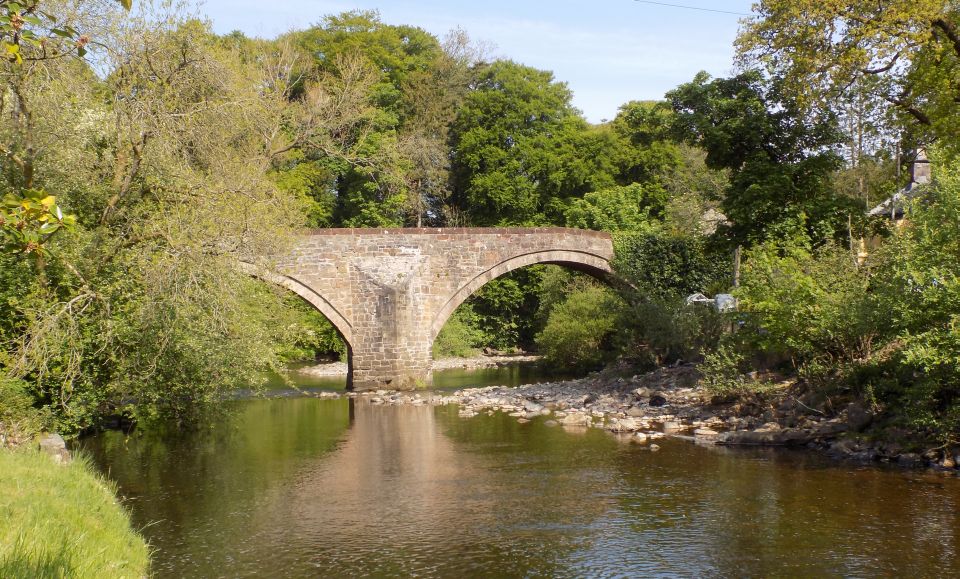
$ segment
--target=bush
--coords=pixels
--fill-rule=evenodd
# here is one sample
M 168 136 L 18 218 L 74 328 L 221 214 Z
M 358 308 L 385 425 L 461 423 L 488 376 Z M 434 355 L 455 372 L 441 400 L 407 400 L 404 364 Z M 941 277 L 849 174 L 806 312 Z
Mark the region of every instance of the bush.
M 441 330 L 434 342 L 432 348 L 433 358 L 437 359 L 445 357 L 471 357 L 478 353 L 479 348 L 487 342 L 487 335 L 478 326 L 478 317 L 470 304 L 464 303 L 453 314 Z
M 612 339 L 614 332 L 619 326 L 624 306 L 622 300 L 611 290 L 597 286 L 572 291 L 564 301 L 553 308 L 549 315 L 546 326 L 536 337 L 537 344 L 546 361 L 560 368 L 575 370 L 596 368 L 615 355 Z
M 28 386 L 25 382 L 10 378 L 0 373 L 0 447 L 5 445 L 16 446 L 30 440 L 48 426 L 50 419 L 49 412 L 34 407 L 34 399 L 27 390 Z
M 724 398 L 741 395 L 747 392 L 749 381 L 742 371 L 746 359 L 742 353 L 728 346 L 720 346 L 715 350 L 704 355 L 704 359 L 698 368 L 702 375 L 700 383 L 708 393 L 714 396 Z
M 615 258 L 613 265 L 618 275 L 638 289 L 647 299 L 668 300 L 698 292 L 711 293 L 715 289 L 724 289 L 732 283 L 731 262 L 725 254 L 709 250 L 704 239 L 697 237 L 681 237 L 655 233 L 619 233 L 614 235 Z
M 768 356 L 782 355 L 791 360 L 795 368 L 817 359 L 844 363 L 869 357 L 882 323 L 869 290 L 870 268 L 858 266 L 855 255 L 847 249 L 829 245 L 814 251 L 810 249 L 804 237 L 785 242 L 763 244 L 749 252 L 742 268 L 741 286 L 736 292 L 745 327 L 739 334 L 740 340 L 750 341 L 757 351 Z

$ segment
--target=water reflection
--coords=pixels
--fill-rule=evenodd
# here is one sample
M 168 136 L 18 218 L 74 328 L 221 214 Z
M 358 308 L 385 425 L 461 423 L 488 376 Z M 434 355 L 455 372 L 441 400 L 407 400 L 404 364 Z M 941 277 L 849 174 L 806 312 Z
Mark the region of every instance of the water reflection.
M 98 462 L 117 481 L 157 552 L 156 572 L 162 576 L 382 576 L 386 575 L 601 576 L 867 576 L 882 575 L 949 576 L 957 553 L 959 480 L 870 468 L 851 471 L 803 453 L 735 452 L 667 440 L 658 454 L 595 430 L 567 431 L 535 421 L 525 425 L 503 415 L 458 419 L 455 407 L 383 407 L 357 401 L 301 399 L 248 400 L 231 423 L 209 433 L 173 438 L 143 435 L 127 440 L 114 433 L 89 442 Z

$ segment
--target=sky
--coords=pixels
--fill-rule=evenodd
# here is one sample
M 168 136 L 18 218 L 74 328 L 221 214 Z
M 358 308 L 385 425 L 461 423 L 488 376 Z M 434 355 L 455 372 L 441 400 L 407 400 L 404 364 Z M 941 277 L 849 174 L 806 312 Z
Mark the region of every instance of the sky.
M 661 99 L 665 93 L 703 70 L 714 76 L 730 75 L 733 65 L 733 45 L 741 18 L 736 15 L 663 6 L 631 0 L 552 0 L 548 3 L 517 0 L 474 0 L 470 2 L 430 0 L 329 1 L 321 0 L 206 0 L 200 10 L 211 20 L 215 32 L 224 34 L 238 29 L 249 36 L 269 38 L 293 29 L 303 29 L 319 22 L 324 15 L 357 9 L 379 11 L 381 20 L 389 24 L 408 24 L 420 27 L 440 37 L 459 26 L 473 39 L 493 45 L 492 55 L 553 72 L 556 79 L 568 84 L 574 94 L 573 104 L 594 124 L 615 117 L 619 106 L 631 100 Z M 749 14 L 752 0 L 662 0 L 667 3 Z

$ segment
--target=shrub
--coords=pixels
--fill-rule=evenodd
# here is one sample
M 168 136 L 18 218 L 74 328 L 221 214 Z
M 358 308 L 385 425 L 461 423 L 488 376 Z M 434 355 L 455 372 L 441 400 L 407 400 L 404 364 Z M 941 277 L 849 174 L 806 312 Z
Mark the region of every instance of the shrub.
M 478 317 L 470 304 L 464 303 L 453 314 L 441 330 L 434 342 L 432 349 L 434 359 L 446 357 L 468 357 L 476 355 L 479 348 L 487 342 L 487 334 L 478 327 Z
M 50 418 L 48 412 L 34 407 L 34 399 L 27 390 L 28 386 L 25 382 L 10 378 L 0 373 L 0 447 L 5 445 L 15 446 L 30 440 L 48 426 Z
M 815 251 L 807 246 L 805 239 L 794 239 L 786 242 L 768 243 L 758 246 L 748 254 L 742 269 L 742 285 L 736 292 L 745 326 L 738 337 L 749 342 L 762 354 L 787 356 L 796 368 L 817 358 L 846 362 L 868 357 L 880 330 L 881 321 L 869 290 L 870 268 L 858 266 L 855 257 L 849 250 L 832 245 L 828 245 Z
M 749 381 L 743 372 L 745 358 L 742 353 L 728 346 L 721 346 L 713 351 L 704 355 L 704 359 L 698 368 L 702 375 L 700 383 L 708 393 L 714 396 L 723 398 L 742 395 L 749 390 L 748 385 Z
M 564 301 L 553 308 L 549 315 L 546 326 L 536 337 L 536 342 L 546 361 L 558 367 L 566 369 L 588 369 L 596 367 L 614 356 L 612 337 L 620 322 L 624 305 L 621 299 L 609 289 L 597 286 L 572 291 Z

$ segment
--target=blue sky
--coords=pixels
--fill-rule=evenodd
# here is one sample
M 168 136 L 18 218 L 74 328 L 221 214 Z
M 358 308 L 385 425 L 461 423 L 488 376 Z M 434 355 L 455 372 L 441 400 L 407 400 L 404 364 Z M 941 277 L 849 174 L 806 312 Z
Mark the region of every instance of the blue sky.
M 738 16 L 639 3 L 633 0 L 612 0 L 531 2 L 498 0 L 464 2 L 429 0 L 332 1 L 312 0 L 206 0 L 200 11 L 210 18 L 217 33 L 240 30 L 251 36 L 272 37 L 287 30 L 307 27 L 319 21 L 324 15 L 355 9 L 377 9 L 385 23 L 416 25 L 440 36 L 459 25 L 474 39 L 494 44 L 493 55 L 554 72 L 556 78 L 567 83 L 574 92 L 574 103 L 592 123 L 614 117 L 620 105 L 630 100 L 661 98 L 666 91 L 690 79 L 702 69 L 717 77 L 730 74 L 733 62 L 732 43 L 739 27 Z M 669 3 L 736 12 L 749 13 L 752 0 L 662 0 Z

